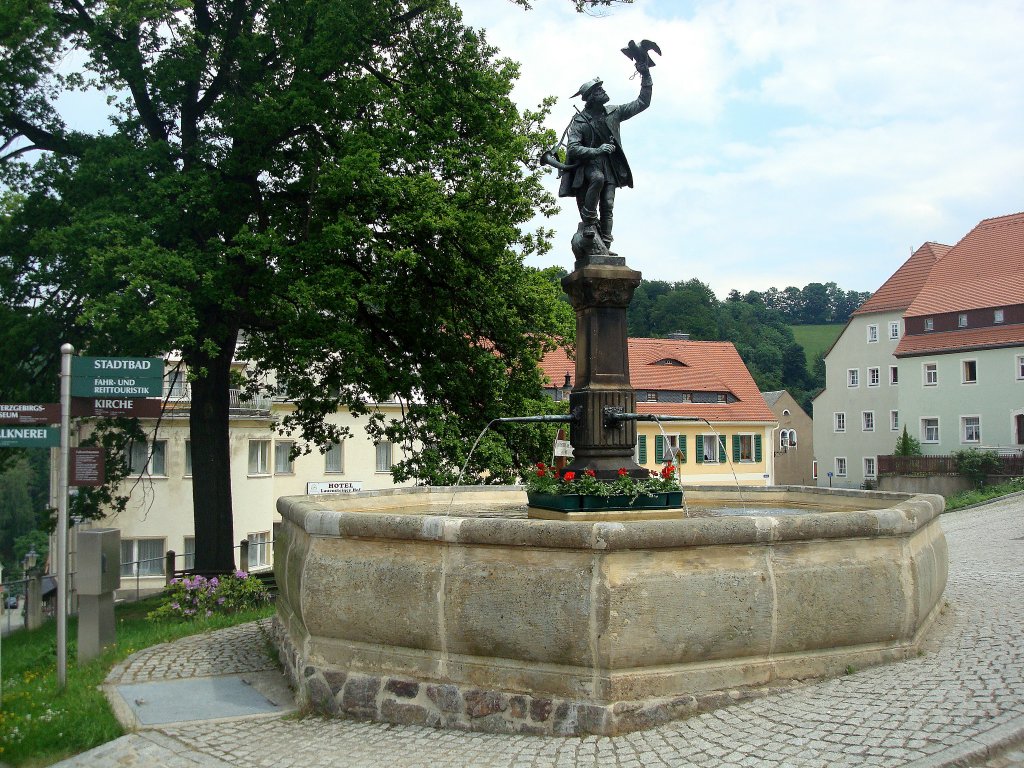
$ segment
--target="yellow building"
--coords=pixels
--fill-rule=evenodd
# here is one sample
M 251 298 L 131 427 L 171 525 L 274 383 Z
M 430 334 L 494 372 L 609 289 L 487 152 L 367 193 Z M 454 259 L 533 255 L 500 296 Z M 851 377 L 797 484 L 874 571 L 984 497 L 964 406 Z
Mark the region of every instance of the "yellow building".
M 690 341 L 684 338 L 657 339 L 633 338 L 627 340 L 631 383 L 637 395 L 637 413 L 664 416 L 683 416 L 694 420 L 685 422 L 637 422 L 638 438 L 635 457 L 639 464 L 656 471 L 672 456 L 680 468 L 685 482 L 693 485 L 712 484 L 770 485 L 774 483 L 773 435 L 779 424 L 731 342 Z M 574 375 L 575 365 L 561 348 L 548 353 L 540 364 L 551 384 L 547 391 L 558 400 L 566 396 L 565 381 Z

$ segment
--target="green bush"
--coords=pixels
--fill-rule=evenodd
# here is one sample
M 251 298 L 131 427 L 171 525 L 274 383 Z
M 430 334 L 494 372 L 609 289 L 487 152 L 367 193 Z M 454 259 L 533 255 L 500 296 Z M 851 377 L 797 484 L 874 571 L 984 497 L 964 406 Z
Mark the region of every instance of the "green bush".
M 958 473 L 970 479 L 976 487 L 981 487 L 985 482 L 988 476 L 999 472 L 1002 468 L 1002 462 L 995 451 L 979 451 L 975 449 L 954 452 Z
M 173 580 L 165 589 L 163 603 L 155 610 L 147 614 L 147 619 L 158 620 L 176 618 L 194 619 L 211 617 L 215 614 L 224 614 L 257 608 L 268 602 L 270 597 L 264 584 L 257 578 L 239 570 L 229 576 L 206 578 L 200 575 L 189 578 Z
M 910 436 L 904 424 L 903 432 L 897 439 L 894 451 L 894 455 L 901 456 L 917 456 L 922 455 L 921 444 L 916 438 Z

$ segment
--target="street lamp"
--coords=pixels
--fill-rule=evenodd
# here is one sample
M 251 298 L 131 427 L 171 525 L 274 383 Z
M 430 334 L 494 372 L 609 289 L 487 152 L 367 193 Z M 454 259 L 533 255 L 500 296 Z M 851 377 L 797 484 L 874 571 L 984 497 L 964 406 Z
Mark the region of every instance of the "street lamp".
M 23 578 L 27 578 L 28 572 L 35 568 L 38 556 L 33 545 L 23 558 L 22 566 L 23 564 Z

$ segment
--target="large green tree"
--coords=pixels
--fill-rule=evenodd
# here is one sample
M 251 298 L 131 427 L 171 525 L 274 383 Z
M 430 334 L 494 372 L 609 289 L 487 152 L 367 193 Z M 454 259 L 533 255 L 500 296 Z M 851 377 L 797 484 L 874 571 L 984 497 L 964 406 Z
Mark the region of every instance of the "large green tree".
M 543 234 L 522 234 L 520 225 L 553 206 L 533 159 L 551 138 L 536 126 L 541 112 L 521 114 L 509 97 L 518 66 L 501 58 L 447 0 L 149 0 L 11 0 L 0 9 L 0 173 L 9 190 L 0 226 L 3 305 L 39 349 L 56 348 L 65 332 L 90 354 L 154 354 L 179 349 L 192 377 L 191 432 L 197 569 L 224 570 L 233 567 L 228 422 L 232 360 L 250 359 L 249 388 L 285 392 L 298 406 L 283 429 L 300 428 L 318 444 L 341 437 L 322 417 L 340 406 L 362 411 L 366 400 L 398 397 L 408 404 L 406 435 L 433 451 L 430 463 L 404 469 L 421 477 L 447 477 L 461 455 L 451 447 L 471 439 L 492 417 L 527 406 L 540 387 L 536 361 L 543 347 L 571 326 L 550 280 L 522 266 L 524 255 L 548 247 Z M 70 129 L 60 115 L 60 98 L 84 87 L 105 91 L 114 114 L 110 130 L 87 134 Z M 38 351 L 32 364 L 46 368 L 47 352 Z

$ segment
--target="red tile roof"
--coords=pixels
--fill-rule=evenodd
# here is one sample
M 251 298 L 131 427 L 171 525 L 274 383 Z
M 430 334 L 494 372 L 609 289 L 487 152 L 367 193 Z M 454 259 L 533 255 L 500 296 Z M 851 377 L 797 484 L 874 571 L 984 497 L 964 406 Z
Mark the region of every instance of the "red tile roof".
M 732 343 L 722 342 L 637 338 L 630 338 L 628 342 L 631 384 L 635 389 L 692 392 L 730 392 L 738 399 L 734 403 L 684 403 L 642 402 L 637 405 L 638 412 L 690 416 L 717 421 L 740 421 L 775 422 L 776 418 L 767 405 L 757 386 Z M 554 387 L 562 385 L 566 371 L 575 380 L 575 363 L 569 360 L 563 347 L 546 354 L 540 364 L 545 375 Z M 682 365 L 658 364 L 663 360 L 678 361 Z
M 1024 212 L 983 220 L 937 262 L 906 312 L 905 317 L 915 317 L 1024 303 Z
M 898 357 L 921 355 L 942 352 L 951 352 L 995 348 L 1024 345 L 1024 324 L 1014 324 L 1002 326 L 994 326 L 956 330 L 943 332 L 906 335 L 901 339 L 893 354 Z
M 950 246 L 927 242 L 917 249 L 903 265 L 866 301 L 852 315 L 903 310 L 910 306 L 926 281 L 934 265 L 950 250 Z

